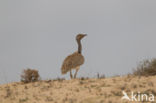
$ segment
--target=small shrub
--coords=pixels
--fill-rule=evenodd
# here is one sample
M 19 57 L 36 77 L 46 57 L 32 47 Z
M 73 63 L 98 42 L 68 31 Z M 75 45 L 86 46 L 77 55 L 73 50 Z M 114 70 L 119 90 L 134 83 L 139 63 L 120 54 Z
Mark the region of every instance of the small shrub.
M 34 69 L 29 69 L 29 68 L 25 70 L 24 70 L 22 75 L 21 76 L 21 82 L 27 83 L 32 82 L 38 81 L 40 77 L 38 71 Z
M 155 59 L 149 60 L 145 60 L 139 64 L 135 70 L 133 72 L 134 75 L 143 76 L 152 76 L 156 75 L 156 57 Z

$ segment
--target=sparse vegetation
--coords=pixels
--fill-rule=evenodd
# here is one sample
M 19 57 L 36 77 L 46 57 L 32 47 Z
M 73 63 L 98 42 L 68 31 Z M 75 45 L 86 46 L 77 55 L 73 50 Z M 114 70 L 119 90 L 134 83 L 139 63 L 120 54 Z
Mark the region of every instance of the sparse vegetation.
M 137 84 L 133 83 L 132 82 L 131 87 L 135 89 L 136 87 L 137 89 Z
M 84 83 L 84 81 L 80 80 L 79 83 L 81 85 L 85 84 Z
M 27 83 L 32 82 L 38 81 L 40 77 L 40 76 L 37 70 L 28 68 L 29 69 L 24 70 L 21 76 L 21 82 Z
M 7 86 L 6 89 L 6 94 L 5 98 L 7 98 L 11 96 L 12 92 L 9 86 Z
M 122 96 L 122 95 L 121 91 L 111 91 L 112 94 L 116 96 Z
M 105 77 L 105 75 L 104 74 L 100 75 L 101 74 L 97 73 L 97 78 L 100 79 L 104 79 Z
M 66 79 L 64 78 L 57 77 L 56 79 L 53 79 L 53 81 L 57 81 L 61 82 Z
M 90 78 L 88 77 L 82 77 L 78 79 L 82 80 L 86 80 Z
M 27 98 L 19 99 L 19 103 L 23 103 L 29 100 L 27 99 L 29 98 L 25 97 Z
M 129 96 L 133 90 L 134 95 L 135 94 L 140 93 L 140 94 L 145 93 L 148 95 L 152 94 L 156 95 L 156 90 L 155 86 L 156 84 L 154 81 L 156 80 L 156 76 L 151 76 L 145 77 L 147 76 L 141 76 L 141 78 L 138 78 L 138 76 L 128 75 L 130 76 L 125 75 L 127 76 L 115 77 L 111 77 L 103 79 L 93 78 L 87 78 L 83 77 L 78 79 L 66 80 L 63 78 L 50 79 L 46 80 L 41 80 L 36 82 L 32 82 L 28 84 L 18 82 L 7 84 L 1 85 L 0 87 L 0 91 L 1 89 L 0 95 L 2 99 L 0 99 L 0 103 L 52 103 L 102 103 L 122 103 L 121 98 L 123 95 L 122 91 L 125 91 Z M 128 101 L 123 101 L 123 103 L 128 103 Z M 145 102 L 147 101 L 142 101 Z
M 156 75 L 156 57 L 155 59 L 147 60 L 142 61 L 133 72 L 134 75 L 141 76 L 151 76 Z

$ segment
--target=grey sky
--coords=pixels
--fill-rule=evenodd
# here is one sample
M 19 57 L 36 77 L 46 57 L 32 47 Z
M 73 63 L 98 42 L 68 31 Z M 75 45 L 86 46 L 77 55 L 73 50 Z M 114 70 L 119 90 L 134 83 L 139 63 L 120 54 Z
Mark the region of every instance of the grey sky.
M 44 79 L 60 77 L 64 77 L 69 78 L 69 75 L 62 76 L 60 72 L 60 68 L 65 57 L 70 54 L 77 50 L 77 46 L 75 39 L 76 34 L 81 33 L 87 33 L 88 37 L 84 38 L 82 41 L 83 50 L 82 52 L 85 57 L 85 63 L 80 69 L 77 76 L 95 76 L 97 72 L 109 76 L 117 74 L 125 74 L 132 71 L 132 69 L 136 67 L 137 63 L 143 59 L 156 57 L 156 0 L 76 0 L 7 0 L 1 0 L 0 3 L 0 72 L 0 83 L 4 83 L 6 78 L 7 82 L 18 81 L 20 80 L 20 75 L 23 69 L 30 67 L 31 68 L 38 69 L 41 76 Z

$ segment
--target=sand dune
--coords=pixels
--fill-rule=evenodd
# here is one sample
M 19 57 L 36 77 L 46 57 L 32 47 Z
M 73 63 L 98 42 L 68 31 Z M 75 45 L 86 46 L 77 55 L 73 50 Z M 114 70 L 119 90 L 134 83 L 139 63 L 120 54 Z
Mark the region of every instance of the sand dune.
M 151 93 L 155 95 L 156 97 L 156 76 L 144 77 L 123 76 L 125 77 L 116 77 L 100 79 L 84 79 L 64 80 L 58 80 L 52 81 L 54 80 L 48 80 L 25 84 L 20 82 L 16 82 L 8 84 L 0 85 L 0 103 L 134 103 L 127 100 L 121 100 L 122 95 L 123 97 L 122 91 L 125 91 L 129 96 L 133 90 L 136 94 L 138 92 L 150 94 Z M 154 102 L 151 103 L 156 103 L 156 101 Z

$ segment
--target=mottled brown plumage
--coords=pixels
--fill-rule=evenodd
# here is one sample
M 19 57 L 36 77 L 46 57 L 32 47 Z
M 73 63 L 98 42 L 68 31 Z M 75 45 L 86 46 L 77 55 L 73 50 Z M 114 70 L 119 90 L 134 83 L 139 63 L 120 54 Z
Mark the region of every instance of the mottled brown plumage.
M 84 59 L 83 55 L 79 54 L 81 53 L 76 52 L 66 57 L 63 63 L 61 70 L 62 70 L 62 74 L 66 74 L 69 70 L 73 68 L 73 69 L 83 64 L 84 63 Z
M 87 35 L 85 34 L 78 34 L 76 37 L 76 38 L 78 45 L 78 51 L 66 57 L 62 65 L 61 70 L 62 74 L 65 74 L 70 71 L 70 77 L 73 78 L 71 71 L 72 69 L 76 69 L 76 71 L 74 75 L 74 77 L 75 79 L 80 66 L 84 63 L 84 58 L 82 54 L 80 53 L 82 52 L 81 39 Z

